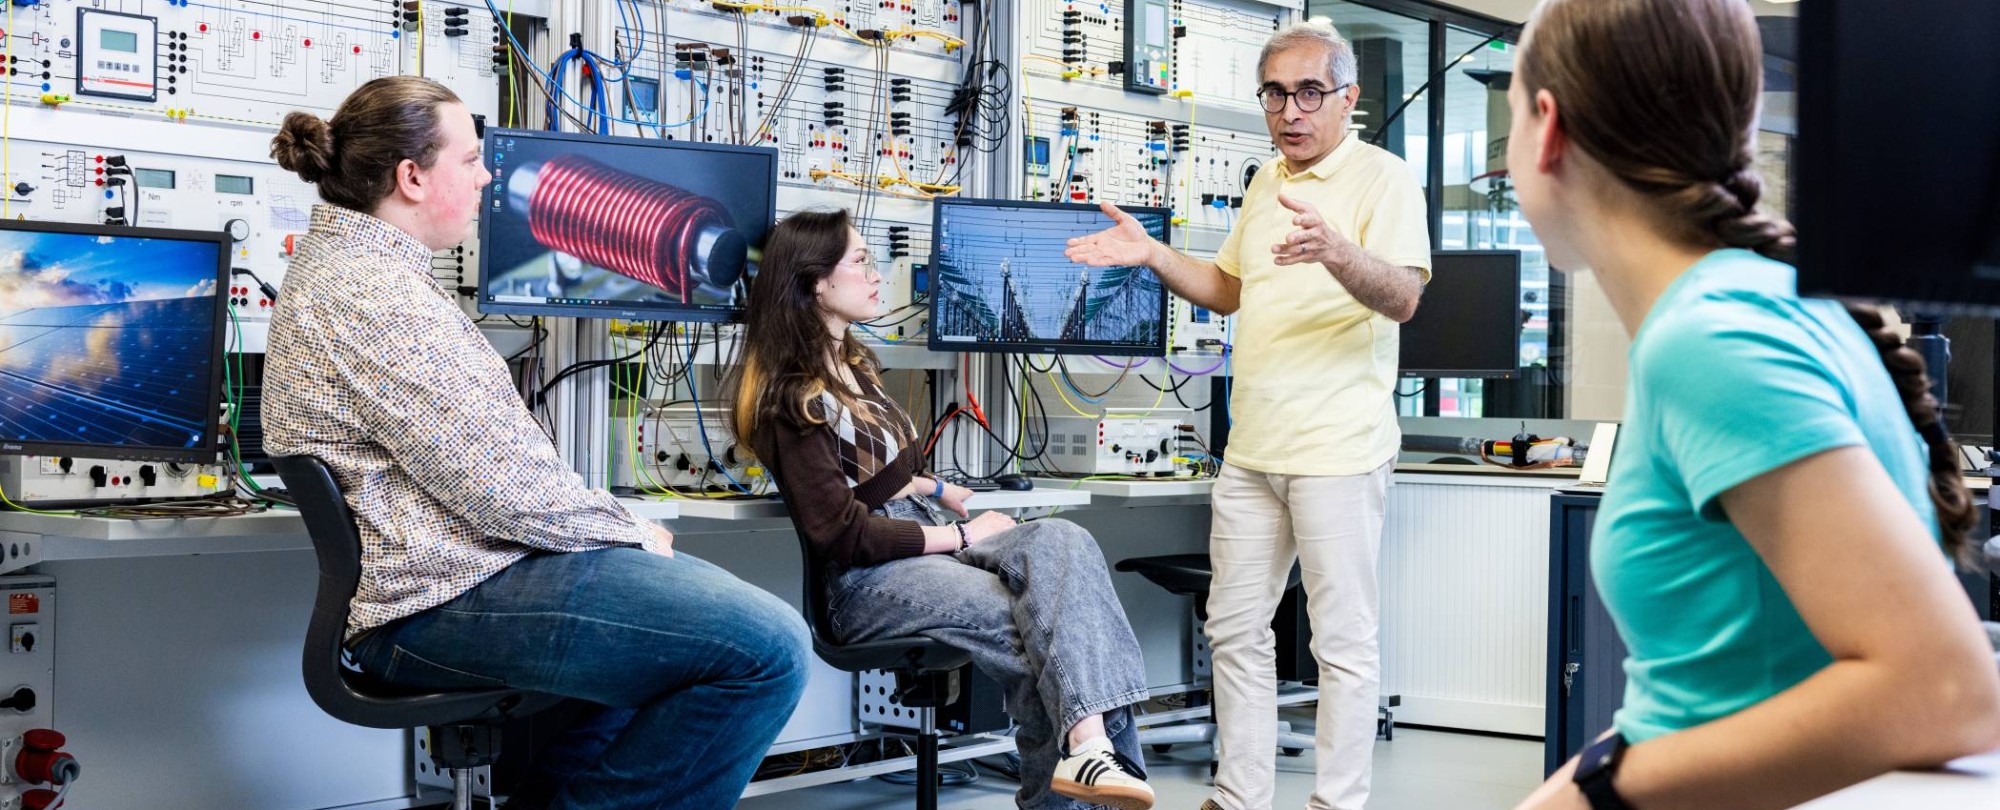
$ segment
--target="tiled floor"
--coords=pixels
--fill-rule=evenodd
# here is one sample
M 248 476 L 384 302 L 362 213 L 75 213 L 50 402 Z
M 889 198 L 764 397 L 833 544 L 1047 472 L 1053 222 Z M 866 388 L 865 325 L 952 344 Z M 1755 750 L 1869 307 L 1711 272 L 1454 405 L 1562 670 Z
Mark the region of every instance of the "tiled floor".
M 1404 728 L 1399 729 L 1393 742 L 1376 742 L 1371 810 L 1509 810 L 1541 783 L 1542 746 L 1537 742 Z M 789 810 L 794 807 L 821 810 L 870 810 L 911 807 L 913 789 L 871 779 L 755 798 L 738 805 L 746 810 Z M 1149 754 L 1152 783 L 1158 796 L 1157 810 L 1196 810 L 1208 795 L 1208 747 L 1183 746 L 1162 757 Z M 1010 810 L 1015 783 L 983 769 L 976 785 L 945 788 L 940 805 L 948 810 Z M 1313 754 L 1309 752 L 1297 758 L 1279 757 L 1275 809 L 1303 809 L 1312 784 Z M 1297 725 L 1310 725 L 1310 715 L 1286 717 Z

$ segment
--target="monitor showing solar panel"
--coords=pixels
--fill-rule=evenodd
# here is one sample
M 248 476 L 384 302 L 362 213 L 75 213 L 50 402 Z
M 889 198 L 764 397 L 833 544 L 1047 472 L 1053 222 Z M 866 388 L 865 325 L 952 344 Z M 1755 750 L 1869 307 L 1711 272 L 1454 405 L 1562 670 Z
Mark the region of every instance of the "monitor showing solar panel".
M 738 319 L 765 235 L 775 219 L 776 149 L 760 147 L 498 128 L 487 131 L 484 149 L 495 180 L 486 188 L 480 216 L 480 311 L 490 313 L 646 320 L 717 321 Z
M 212 464 L 218 452 L 223 345 L 227 334 L 225 302 L 220 291 L 228 285 L 229 238 L 225 233 L 0 220 L 0 454 L 76 456 Z
M 1068 239 L 1104 230 L 1109 223 L 1097 206 L 998 200 L 942 199 L 935 201 L 931 263 L 930 348 L 938 351 L 1163 356 L 1166 348 L 1167 292 L 1157 275 L 1143 266 L 1090 267 L 1067 260 L 1064 253 Z M 1126 208 L 1155 239 L 1169 240 L 1169 212 L 1162 208 Z

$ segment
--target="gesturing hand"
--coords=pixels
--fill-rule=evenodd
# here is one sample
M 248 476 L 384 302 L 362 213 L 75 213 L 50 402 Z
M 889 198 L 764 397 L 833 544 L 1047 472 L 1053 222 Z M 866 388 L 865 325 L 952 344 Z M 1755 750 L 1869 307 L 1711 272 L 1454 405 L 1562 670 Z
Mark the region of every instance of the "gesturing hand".
M 1279 193 L 1278 202 L 1295 213 L 1292 223 L 1296 229 L 1283 240 L 1271 246 L 1275 264 L 1282 265 L 1337 262 L 1353 246 L 1352 242 L 1332 229 L 1314 206 Z
M 1065 255 L 1071 261 L 1097 267 L 1147 265 L 1152 256 L 1155 240 L 1137 220 L 1108 202 L 1102 202 L 1099 207 L 1114 223 L 1113 227 L 1100 232 L 1068 240 Z

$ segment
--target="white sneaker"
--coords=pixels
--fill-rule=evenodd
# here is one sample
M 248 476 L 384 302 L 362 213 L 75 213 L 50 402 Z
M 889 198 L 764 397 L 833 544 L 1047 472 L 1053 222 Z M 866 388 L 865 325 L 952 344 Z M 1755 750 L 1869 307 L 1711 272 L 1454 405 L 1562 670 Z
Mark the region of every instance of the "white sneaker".
M 1115 751 L 1109 739 L 1099 738 L 1084 744 L 1057 764 L 1051 787 L 1056 793 L 1088 804 L 1105 806 L 1125 810 L 1150 810 L 1154 803 L 1154 793 L 1143 777 L 1143 768 Z

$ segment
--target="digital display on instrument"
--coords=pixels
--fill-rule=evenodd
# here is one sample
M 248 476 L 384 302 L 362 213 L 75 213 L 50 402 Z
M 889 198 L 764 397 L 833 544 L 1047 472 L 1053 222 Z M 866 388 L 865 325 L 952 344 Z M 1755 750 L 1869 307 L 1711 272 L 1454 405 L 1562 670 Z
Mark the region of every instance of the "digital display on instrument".
M 107 50 L 129 53 L 138 53 L 138 35 L 132 31 L 111 29 L 107 28 L 100 31 L 99 46 Z

